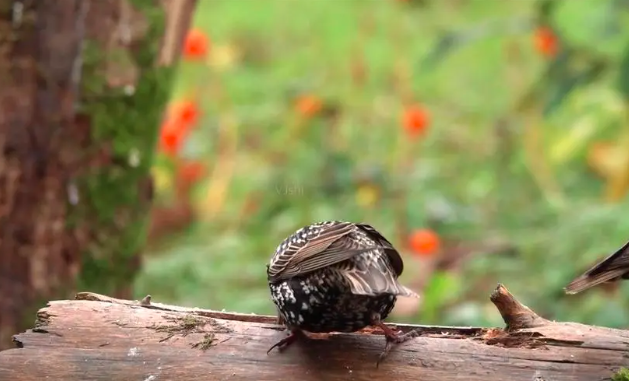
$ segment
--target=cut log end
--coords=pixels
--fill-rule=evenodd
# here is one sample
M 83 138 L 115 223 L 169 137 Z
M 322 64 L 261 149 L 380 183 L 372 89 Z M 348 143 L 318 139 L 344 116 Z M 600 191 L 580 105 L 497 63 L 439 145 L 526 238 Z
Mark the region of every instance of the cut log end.
M 550 324 L 551 322 L 541 317 L 529 308 L 518 301 L 515 298 L 501 283 L 496 288 L 491 294 L 490 299 L 494 304 L 500 313 L 506 325 L 506 330 L 513 330 L 540 327 Z

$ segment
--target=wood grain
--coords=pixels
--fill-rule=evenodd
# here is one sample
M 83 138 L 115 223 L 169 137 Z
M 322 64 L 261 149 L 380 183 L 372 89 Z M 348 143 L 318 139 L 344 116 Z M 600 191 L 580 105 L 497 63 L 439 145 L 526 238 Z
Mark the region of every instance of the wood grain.
M 115 299 L 97 294 L 79 293 L 76 300 L 53 301 L 38 312 L 34 329 L 14 336 L 17 348 L 0 352 L 0 380 L 134 380 L 156 381 L 165 380 L 291 380 L 414 380 L 428 381 L 459 380 L 482 381 L 501 380 L 588 381 L 609 379 L 620 367 L 629 365 L 629 331 L 572 323 L 558 323 L 545 320 L 515 300 L 500 284 L 491 297 L 510 328 L 451 327 L 396 325 L 401 330 L 420 329 L 421 336 L 395 348 L 377 370 L 375 364 L 385 340 L 379 331 L 367 330 L 352 334 L 336 334 L 298 342 L 284 351 L 266 354 L 267 349 L 286 334 L 272 316 L 237 314 L 151 303 Z M 535 327 L 526 327 L 527 322 Z

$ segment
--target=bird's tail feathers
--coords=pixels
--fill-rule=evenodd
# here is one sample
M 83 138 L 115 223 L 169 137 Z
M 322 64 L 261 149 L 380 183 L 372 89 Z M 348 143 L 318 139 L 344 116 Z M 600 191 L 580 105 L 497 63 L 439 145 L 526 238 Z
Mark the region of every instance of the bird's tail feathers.
M 627 276 L 629 272 L 629 241 L 625 245 L 584 273 L 575 279 L 564 288 L 567 294 L 575 294 L 597 285 L 610 281 L 614 281 Z
M 600 284 L 615 280 L 623 275 L 627 272 L 627 269 L 615 269 L 591 275 L 586 273 L 578 277 L 565 287 L 565 292 L 568 294 L 575 294 Z
M 414 298 L 418 298 L 420 297 L 417 293 L 410 289 L 398 283 L 397 285 L 399 290 L 396 294 L 396 295 L 401 296 Z
M 348 282 L 352 293 L 358 295 L 376 295 L 385 293 L 400 296 L 419 298 L 418 294 L 399 283 L 397 277 L 384 260 L 378 260 L 374 261 L 357 261 L 345 268 L 340 269 L 342 275 Z

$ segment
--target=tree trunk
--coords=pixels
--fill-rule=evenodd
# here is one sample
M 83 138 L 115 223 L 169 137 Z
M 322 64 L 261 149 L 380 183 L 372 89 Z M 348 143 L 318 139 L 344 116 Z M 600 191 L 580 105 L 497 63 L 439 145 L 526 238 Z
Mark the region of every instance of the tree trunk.
M 25 326 L 39 301 L 66 295 L 77 287 L 124 297 L 129 296 L 129 287 L 140 264 L 139 253 L 144 242 L 152 191 L 150 168 L 162 110 L 168 97 L 179 48 L 190 22 L 195 0 L 166 1 L 138 0 L 0 0 L 0 177 L 0 347 L 7 346 L 11 335 Z
M 447 327 L 397 325 L 402 330 L 418 329 L 421 336 L 394 347 L 377 369 L 376 361 L 385 344 L 381 331 L 367 330 L 351 334 L 318 335 L 317 339 L 302 339 L 281 352 L 265 353 L 273 344 L 286 336 L 274 317 L 227 313 L 152 303 L 148 297 L 140 302 L 116 299 L 90 293 L 79 293 L 74 300 L 54 301 L 38 312 L 35 328 L 14 338 L 18 348 L 0 352 L 0 379 L 41 380 L 45 378 L 69 381 L 101 380 L 106 381 L 149 380 L 157 381 L 212 380 L 278 381 L 296 379 L 307 381 L 362 380 L 439 381 L 454 380 L 487 381 L 576 381 L 609 380 L 621 367 L 629 365 L 629 332 L 580 324 L 552 322 L 542 318 L 515 300 L 504 287 L 499 286 L 490 297 L 507 324 L 507 328 Z

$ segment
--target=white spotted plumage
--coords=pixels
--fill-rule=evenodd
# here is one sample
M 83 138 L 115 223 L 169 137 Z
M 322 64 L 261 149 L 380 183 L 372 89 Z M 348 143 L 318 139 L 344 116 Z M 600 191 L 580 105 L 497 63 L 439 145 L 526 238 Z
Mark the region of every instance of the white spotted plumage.
M 397 278 L 402 273 L 403 265 L 400 255 L 387 240 L 370 225 L 339 221 L 323 221 L 299 229 L 279 244 L 267 268 L 268 281 L 273 301 L 276 305 L 280 318 L 288 327 L 313 332 L 353 332 L 373 323 L 374 316 L 384 320 L 395 304 L 398 295 L 417 297 L 415 293 L 398 283 Z

